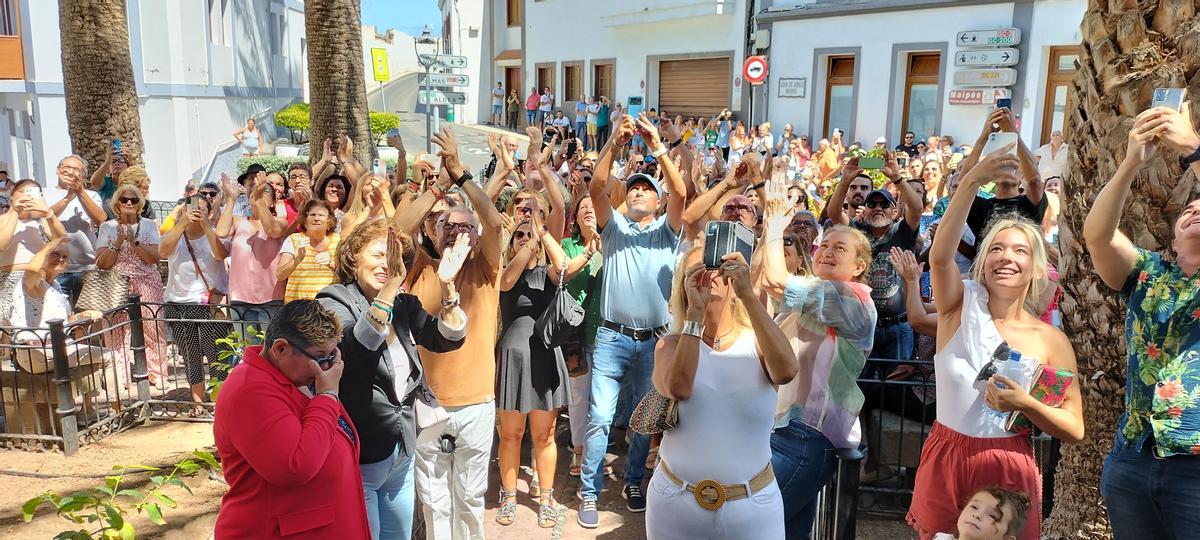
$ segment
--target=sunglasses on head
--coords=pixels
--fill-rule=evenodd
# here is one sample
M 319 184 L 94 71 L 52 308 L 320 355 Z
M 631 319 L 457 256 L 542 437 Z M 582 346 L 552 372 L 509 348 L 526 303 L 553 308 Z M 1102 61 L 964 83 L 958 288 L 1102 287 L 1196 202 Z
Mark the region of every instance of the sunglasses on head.
M 285 338 L 286 341 L 296 350 L 306 357 L 318 363 L 322 370 L 328 370 L 333 364 L 336 359 L 337 351 L 336 349 L 328 354 L 323 356 L 317 356 L 310 353 L 301 346 L 293 341 Z
M 141 200 L 140 198 L 132 197 L 127 197 L 123 196 L 118 199 L 120 203 L 124 204 L 128 203 L 129 204 L 138 204 Z

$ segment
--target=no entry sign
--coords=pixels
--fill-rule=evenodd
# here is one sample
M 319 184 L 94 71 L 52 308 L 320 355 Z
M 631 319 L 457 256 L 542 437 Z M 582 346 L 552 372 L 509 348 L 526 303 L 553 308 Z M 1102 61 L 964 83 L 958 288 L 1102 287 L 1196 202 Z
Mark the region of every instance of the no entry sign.
M 768 66 L 766 58 L 762 56 L 751 56 L 745 60 L 743 68 L 743 77 L 748 84 L 755 85 L 761 84 L 767 79 L 767 70 Z

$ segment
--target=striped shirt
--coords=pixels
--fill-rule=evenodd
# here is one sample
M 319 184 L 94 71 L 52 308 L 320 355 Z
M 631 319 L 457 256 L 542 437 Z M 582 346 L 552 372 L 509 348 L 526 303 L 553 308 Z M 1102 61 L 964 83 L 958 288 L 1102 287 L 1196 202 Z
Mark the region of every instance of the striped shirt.
M 317 251 L 310 248 L 304 259 L 299 262 L 287 280 L 284 296 L 284 303 L 299 299 L 314 299 L 320 290 L 336 281 L 336 277 L 331 267 L 339 239 L 338 234 L 329 234 L 326 249 Z M 303 233 L 293 233 L 283 244 L 280 250 L 280 255 L 287 254 L 296 255 L 300 248 L 310 247 L 310 239 Z

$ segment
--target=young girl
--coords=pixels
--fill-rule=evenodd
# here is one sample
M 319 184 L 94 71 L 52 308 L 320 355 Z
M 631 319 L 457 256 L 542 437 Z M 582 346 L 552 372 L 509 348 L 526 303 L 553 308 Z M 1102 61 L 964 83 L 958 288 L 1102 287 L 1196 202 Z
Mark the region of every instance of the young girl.
M 960 513 L 957 524 L 957 535 L 946 533 L 938 533 L 933 540 L 1014 540 L 1019 537 L 1024 526 L 1031 503 L 1030 497 L 1023 491 L 1006 490 L 998 487 L 989 487 L 974 493 Z

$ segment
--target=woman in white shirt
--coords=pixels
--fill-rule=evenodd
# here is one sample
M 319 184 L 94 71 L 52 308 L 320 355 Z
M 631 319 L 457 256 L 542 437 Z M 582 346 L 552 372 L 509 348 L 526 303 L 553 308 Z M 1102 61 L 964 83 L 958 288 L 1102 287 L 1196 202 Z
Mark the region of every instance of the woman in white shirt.
M 225 337 L 232 328 L 228 323 L 215 322 L 210 303 L 223 303 L 228 281 L 224 261 L 228 254 L 227 242 L 218 237 L 211 222 L 211 207 L 208 199 L 198 196 L 187 197 L 178 211 L 174 226 L 161 241 L 158 250 L 159 256 L 168 259 L 168 276 L 164 294 L 163 318 L 167 320 L 174 340 L 183 359 L 193 402 L 200 403 L 206 401 L 204 358 L 208 358 L 209 370 L 216 371 L 218 350 L 214 340 Z M 223 380 L 224 372 L 213 372 L 211 376 Z
M 785 336 L 755 295 L 746 261 L 739 252 L 725 256 L 720 270 L 708 270 L 702 261 L 703 247 L 694 247 L 685 257 L 674 275 L 671 300 L 672 332 L 656 346 L 653 382 L 657 391 L 678 402 L 679 426 L 665 432 L 659 449 L 660 463 L 648 486 L 646 533 L 649 539 L 750 538 L 784 539 L 783 501 L 771 467 L 772 452 L 770 443 L 777 398 L 776 387 L 792 380 L 797 374 L 798 360 Z

